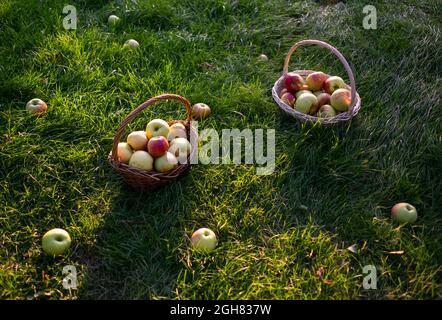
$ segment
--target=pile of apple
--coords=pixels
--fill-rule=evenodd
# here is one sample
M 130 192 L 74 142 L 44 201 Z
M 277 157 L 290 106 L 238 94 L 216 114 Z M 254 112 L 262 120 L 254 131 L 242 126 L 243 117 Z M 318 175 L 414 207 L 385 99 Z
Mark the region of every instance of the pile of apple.
M 322 72 L 314 72 L 309 74 L 305 79 L 300 75 L 293 72 L 288 72 L 284 79 L 285 88 L 280 91 L 280 97 L 283 102 L 292 107 L 299 112 L 323 118 L 332 117 L 339 113 L 348 111 L 351 101 L 351 94 L 342 78 L 335 76 L 329 76 Z
M 145 131 L 135 131 L 130 133 L 127 138 L 127 142 L 119 142 L 117 152 L 120 162 L 127 164 L 131 167 L 146 171 L 156 171 L 162 173 L 167 172 L 177 167 L 179 163 L 184 163 L 191 151 L 191 145 L 187 137 L 186 129 L 184 125 L 179 122 L 169 126 L 167 122 L 161 119 L 154 119 L 147 124 Z

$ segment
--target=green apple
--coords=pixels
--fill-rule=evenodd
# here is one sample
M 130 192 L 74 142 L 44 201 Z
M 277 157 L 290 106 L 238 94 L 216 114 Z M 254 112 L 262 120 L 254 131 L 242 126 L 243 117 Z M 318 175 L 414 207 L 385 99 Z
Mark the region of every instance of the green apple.
M 200 228 L 193 233 L 191 237 L 191 241 L 194 247 L 200 249 L 207 251 L 211 251 L 212 250 L 216 247 L 217 243 L 217 238 L 214 232 L 211 230 L 207 228 Z
M 175 156 L 175 155 L 170 152 L 166 152 L 165 154 L 160 157 L 156 158 L 154 164 L 155 169 L 157 172 L 164 173 L 169 171 L 177 167 L 178 163 L 178 159 Z
M 296 99 L 298 99 L 300 95 L 304 94 L 305 93 L 313 93 L 309 90 L 308 90 L 302 89 L 304 90 L 301 90 L 297 92 L 296 93 Z
M 108 25 L 112 26 L 110 27 L 114 27 L 120 22 L 120 18 L 118 16 L 114 15 L 110 15 L 108 18 Z
M 134 131 L 129 134 L 127 138 L 127 143 L 135 150 L 146 150 L 148 141 L 148 139 L 145 132 L 143 131 Z
M 349 107 L 351 103 L 351 92 L 347 89 L 338 89 L 333 92 L 333 93 L 330 98 L 330 103 L 337 111 L 344 112 L 348 111 Z
M 263 54 L 262 54 L 257 58 L 261 61 L 268 61 L 268 59 L 267 55 Z
M 139 47 L 139 43 L 135 40 L 134 39 L 130 39 L 125 42 L 123 47 L 126 47 L 134 49 Z
M 48 254 L 52 256 L 57 256 L 62 254 L 68 250 L 71 244 L 71 239 L 68 232 L 63 229 L 55 228 L 45 233 L 42 239 L 42 247 L 44 251 Z
M 33 99 L 27 102 L 26 106 L 26 110 L 31 113 L 35 115 L 40 115 L 44 113 L 47 109 L 47 105 L 43 100 L 36 98 Z
M 335 90 L 343 88 L 346 88 L 346 85 L 342 78 L 341 78 L 337 76 L 332 76 L 325 80 L 323 87 L 326 93 L 332 94 Z
M 318 102 L 316 96 L 311 93 L 303 93 L 305 94 L 301 94 L 297 100 L 296 100 L 294 109 L 299 112 L 306 114 L 310 112 L 310 110 L 316 108 Z
M 135 168 L 146 171 L 152 171 L 153 167 L 154 159 L 147 151 L 141 150 L 139 150 L 134 152 L 129 161 L 129 166 Z
M 120 142 L 118 145 L 117 150 L 117 154 L 120 162 L 127 164 L 128 164 L 131 157 L 133 153 L 133 151 L 129 144 L 124 142 Z
M 161 136 L 165 137 L 167 139 L 169 135 L 170 129 L 170 128 L 167 122 L 161 119 L 154 119 L 149 122 L 146 127 L 146 134 L 148 139 L 151 139 L 152 137 Z
M 400 223 L 414 223 L 417 219 L 417 211 L 415 207 L 408 203 L 399 203 L 394 206 L 393 206 L 391 210 L 392 219 Z
M 326 104 L 326 105 L 321 106 L 318 112 L 318 117 L 325 118 L 333 117 L 336 116 L 336 112 L 334 108 L 331 106 Z

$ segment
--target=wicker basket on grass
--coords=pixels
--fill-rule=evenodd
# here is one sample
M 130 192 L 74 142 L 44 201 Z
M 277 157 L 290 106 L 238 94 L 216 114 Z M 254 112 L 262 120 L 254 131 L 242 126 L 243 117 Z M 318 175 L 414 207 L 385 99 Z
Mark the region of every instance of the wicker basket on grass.
M 307 121 L 315 122 L 319 121 L 324 124 L 335 124 L 341 122 L 347 121 L 354 117 L 359 112 L 361 105 L 361 100 L 359 95 L 356 90 L 356 86 L 354 76 L 350 66 L 344 57 L 336 48 L 325 42 L 316 40 L 302 40 L 293 45 L 286 56 L 284 63 L 283 74 L 275 83 L 272 89 L 272 95 L 275 101 L 283 112 L 303 122 L 309 122 Z M 279 95 L 284 86 L 284 81 L 285 77 L 288 72 L 288 65 L 292 55 L 297 48 L 305 45 L 316 45 L 330 50 L 341 62 L 347 72 L 350 82 L 350 86 L 347 85 L 347 89 L 351 90 L 351 103 L 347 112 L 340 113 L 333 117 L 327 118 L 321 118 L 311 115 L 302 113 L 296 110 L 292 107 L 286 104 L 281 100 Z M 304 79 L 311 73 L 316 72 L 312 70 L 296 70 L 292 72 L 301 75 Z
M 144 102 L 135 109 L 123 120 L 115 134 L 112 150 L 108 157 L 109 162 L 112 168 L 121 176 L 128 186 L 136 190 L 141 191 L 153 190 L 174 181 L 183 174 L 190 168 L 192 160 L 196 153 L 197 147 L 192 145 L 192 149 L 190 155 L 188 155 L 186 163 L 180 164 L 174 169 L 165 173 L 161 173 L 153 171 L 148 172 L 135 168 L 131 167 L 126 164 L 119 161 L 117 154 L 117 149 L 118 145 L 127 125 L 136 118 L 139 113 L 146 108 L 151 106 L 159 101 L 168 100 L 176 100 L 182 103 L 186 109 L 187 115 L 186 120 L 176 120 L 168 121 L 169 126 L 175 123 L 182 123 L 186 128 L 187 136 L 189 139 L 192 129 L 190 123 L 192 119 L 190 104 L 188 100 L 181 96 L 174 94 L 163 94 L 152 98 Z

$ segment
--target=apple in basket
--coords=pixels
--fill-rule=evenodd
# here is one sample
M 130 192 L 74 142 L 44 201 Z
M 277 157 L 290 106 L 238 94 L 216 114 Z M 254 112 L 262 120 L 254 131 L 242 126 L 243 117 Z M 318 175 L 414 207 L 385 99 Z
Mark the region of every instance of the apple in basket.
M 295 105 L 295 110 L 302 113 L 306 114 L 308 113 L 317 106 L 317 100 L 316 96 L 311 93 L 305 93 L 301 95 L 300 95 L 298 99 L 296 100 Z
M 308 85 L 309 90 L 313 91 L 317 91 L 321 89 L 322 89 L 324 83 L 327 79 L 328 77 L 325 73 L 321 72 L 313 72 L 308 75 L 306 79 L 307 87 Z
M 141 150 L 137 150 L 139 151 L 135 151 L 129 161 L 129 166 L 139 169 L 147 171 L 152 171 L 153 167 L 154 159 L 147 151 Z
M 280 93 L 279 96 L 280 98 L 287 92 L 289 91 L 285 88 L 283 88 Z
M 146 150 L 148 139 L 145 132 L 143 131 L 134 131 L 129 134 L 127 138 L 127 143 L 135 150 Z
M 125 142 L 120 142 L 119 144 L 118 142 L 117 153 L 120 162 L 121 161 L 123 163 L 128 164 L 131 157 L 133 153 L 133 151 L 129 144 Z
M 345 81 L 344 83 L 343 79 L 337 76 L 331 76 L 325 81 L 323 87 L 326 92 L 330 94 L 332 94 L 335 90 L 343 88 L 346 88 Z
M 330 101 L 331 105 L 338 111 L 343 112 L 348 111 L 349 107 L 351 103 L 351 92 L 347 89 L 336 89 L 331 96 Z
M 187 135 L 185 126 L 183 124 L 179 123 L 174 123 L 176 124 L 171 125 L 168 137 L 168 140 L 171 141 L 174 139 L 179 137 L 188 139 L 187 138 Z
M 163 136 L 159 136 L 155 137 L 152 137 L 149 141 L 147 147 L 147 149 L 149 153 L 152 157 L 157 158 L 163 155 L 168 151 L 169 147 L 169 143 L 167 139 Z
M 292 93 L 288 92 L 281 96 L 281 101 L 282 101 L 286 104 L 293 107 L 296 99 L 294 95 Z
M 304 93 L 313 93 L 309 90 L 303 90 L 305 89 L 301 90 L 297 92 L 296 93 L 296 98 L 299 98 L 300 95 Z
M 155 169 L 157 172 L 164 173 L 169 171 L 177 167 L 178 165 L 178 159 L 170 152 L 166 152 L 165 154 L 160 157 L 156 158 L 154 164 Z
M 301 75 L 298 74 L 293 72 L 288 72 L 290 73 L 287 73 L 284 79 L 285 88 L 289 91 L 293 93 L 297 91 L 301 90 L 304 84 L 304 80 Z
M 187 158 L 191 151 L 191 145 L 189 141 L 187 139 L 183 138 L 177 138 L 173 140 L 172 140 L 168 151 L 173 154 L 178 158 L 179 163 L 183 163 L 186 162 Z
M 334 108 L 331 106 L 327 104 L 322 106 L 321 106 L 318 112 L 318 117 L 323 118 L 328 118 L 336 116 L 336 112 Z
M 328 93 L 322 92 L 320 94 L 316 95 L 318 102 L 318 106 L 319 108 L 324 105 L 329 104 L 330 104 L 330 97 L 331 97 Z
M 168 123 L 165 121 L 161 119 L 154 119 L 149 122 L 146 127 L 146 134 L 148 139 L 151 139 L 152 137 L 161 136 L 167 138 L 169 134 L 170 129 Z

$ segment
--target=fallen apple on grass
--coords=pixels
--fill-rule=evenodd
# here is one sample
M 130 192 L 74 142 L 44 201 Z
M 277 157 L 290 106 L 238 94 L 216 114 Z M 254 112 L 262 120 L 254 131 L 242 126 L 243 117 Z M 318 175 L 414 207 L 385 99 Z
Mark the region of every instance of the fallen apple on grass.
M 326 92 L 331 95 L 335 90 L 343 88 L 346 88 L 346 85 L 342 78 L 341 78 L 337 76 L 332 76 L 325 80 L 323 87 Z
M 112 27 L 115 27 L 120 22 L 120 18 L 118 16 L 114 15 L 110 15 L 108 18 L 108 25 Z
M 329 77 L 329 76 L 322 72 L 313 72 L 308 75 L 306 79 L 306 82 L 309 90 L 314 91 L 316 91 L 322 89 L 324 83 Z
M 330 98 L 330 104 L 338 111 L 343 112 L 348 111 L 349 107 L 351 103 L 351 92 L 347 89 L 336 89 L 338 90 L 334 91 Z
M 153 169 L 154 158 L 146 151 L 142 150 L 137 150 L 139 151 L 135 151 L 129 161 L 129 166 L 135 168 L 146 171 L 152 171 Z
M 43 100 L 36 98 L 33 99 L 27 102 L 26 106 L 26 110 L 35 115 L 42 115 L 47 109 L 47 105 Z
M 146 135 L 148 139 L 150 139 L 157 136 L 162 136 L 166 138 L 168 138 L 170 128 L 167 122 L 161 119 L 154 119 L 149 122 L 146 127 Z
M 311 93 L 305 93 L 301 95 L 300 95 L 298 99 L 296 100 L 295 105 L 295 110 L 302 113 L 307 114 L 313 109 L 316 108 L 318 102 L 316 96 Z
M 210 115 L 211 111 L 210 107 L 206 104 L 202 103 L 197 103 L 192 106 L 192 117 L 198 120 L 199 119 L 203 119 Z
M 288 72 L 290 73 L 287 73 L 284 79 L 285 88 L 290 92 L 294 93 L 302 89 L 305 83 L 304 80 L 301 75 L 298 74 L 293 72 Z
M 155 169 L 157 172 L 164 173 L 169 171 L 177 167 L 178 165 L 178 159 L 171 152 L 167 152 L 163 155 L 155 159 L 154 164 Z
M 157 158 L 163 155 L 168 151 L 169 147 L 169 143 L 167 139 L 163 136 L 155 136 L 157 137 L 153 137 L 148 141 L 147 148 L 148 152 L 152 157 Z
M 143 131 L 134 131 L 129 134 L 127 138 L 127 143 L 131 146 L 133 150 L 146 150 L 148 141 L 148 139 L 145 132 Z
M 257 58 L 261 61 L 268 61 L 268 59 L 267 55 L 263 54 L 262 54 Z
M 391 212 L 392 219 L 399 223 L 414 223 L 417 219 L 417 211 L 415 207 L 408 203 L 399 203 L 392 207 Z
M 135 49 L 139 47 L 139 45 L 138 41 L 137 41 L 133 39 L 131 39 L 127 40 L 124 44 L 123 47 L 128 48 L 130 48 Z
M 69 233 L 63 229 L 55 228 L 45 233 L 42 239 L 42 247 L 44 251 L 49 255 L 53 256 L 57 256 L 62 254 L 68 250 L 71 244 L 71 239 Z
M 293 107 L 296 100 L 295 96 L 291 93 L 290 92 L 286 92 L 287 93 L 283 93 L 285 94 L 281 96 L 281 101 L 282 101 L 286 104 L 292 107 Z
M 191 237 L 191 241 L 194 247 L 200 249 L 207 251 L 211 251 L 212 250 L 216 247 L 217 243 L 217 238 L 214 232 L 211 230 L 207 228 L 200 228 L 193 233 Z
M 131 157 L 133 153 L 133 151 L 129 144 L 125 142 L 120 142 L 119 144 L 118 142 L 117 153 L 118 157 L 120 162 L 127 164 L 128 164 Z

